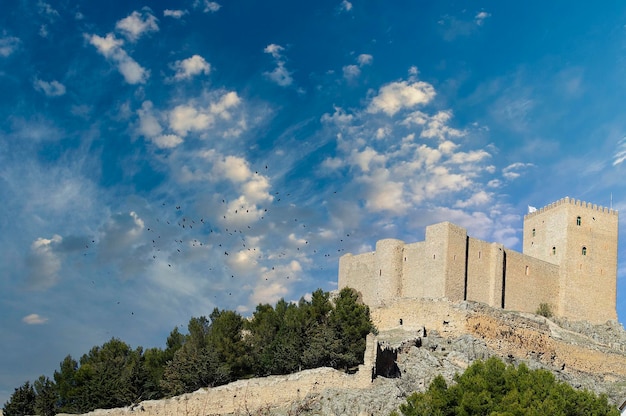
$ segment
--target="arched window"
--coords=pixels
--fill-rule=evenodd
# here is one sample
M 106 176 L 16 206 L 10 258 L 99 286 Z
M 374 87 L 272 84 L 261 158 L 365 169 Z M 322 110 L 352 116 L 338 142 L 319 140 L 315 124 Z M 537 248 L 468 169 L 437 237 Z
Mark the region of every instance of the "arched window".
M 576 224 L 577 226 L 581 226 L 581 223 L 582 221 L 580 216 L 578 216 L 576 220 Z
M 552 254 L 555 255 L 556 255 L 556 248 L 554 245 L 552 248 Z
M 587 249 L 584 245 L 582 248 L 582 255 L 585 256 L 586 256 L 587 252 Z
M 536 230 L 534 227 L 532 230 L 532 236 L 535 237 L 536 235 Z

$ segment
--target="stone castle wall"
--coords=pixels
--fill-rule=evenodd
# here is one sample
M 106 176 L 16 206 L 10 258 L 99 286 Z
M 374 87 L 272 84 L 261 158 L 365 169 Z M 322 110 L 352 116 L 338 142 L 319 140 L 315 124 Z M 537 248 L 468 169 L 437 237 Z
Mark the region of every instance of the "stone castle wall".
M 602 322 L 616 318 L 617 242 L 618 215 L 616 211 L 566 198 L 524 216 L 524 253 L 506 249 L 503 245 L 468 237 L 465 228 L 446 222 L 427 226 L 425 241 L 408 244 L 396 239 L 381 240 L 377 243 L 375 252 L 357 255 L 348 254 L 341 257 L 339 268 L 339 287 L 353 287 L 362 293 L 364 302 L 374 309 L 402 298 L 427 299 L 444 298 L 451 301 L 476 301 L 495 307 L 534 313 L 543 302 L 549 304 L 556 315 L 572 319 Z

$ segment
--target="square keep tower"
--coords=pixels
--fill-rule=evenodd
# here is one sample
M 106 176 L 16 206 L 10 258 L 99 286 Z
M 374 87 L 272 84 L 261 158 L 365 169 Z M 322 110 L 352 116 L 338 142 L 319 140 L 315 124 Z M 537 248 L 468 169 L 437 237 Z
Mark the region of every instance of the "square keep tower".
M 559 266 L 559 296 L 554 302 L 557 315 L 575 319 L 582 319 L 594 322 L 602 322 L 616 319 L 617 248 L 618 242 L 618 214 L 615 210 L 568 198 L 564 198 L 543 208 L 530 213 L 524 217 L 523 253 Z

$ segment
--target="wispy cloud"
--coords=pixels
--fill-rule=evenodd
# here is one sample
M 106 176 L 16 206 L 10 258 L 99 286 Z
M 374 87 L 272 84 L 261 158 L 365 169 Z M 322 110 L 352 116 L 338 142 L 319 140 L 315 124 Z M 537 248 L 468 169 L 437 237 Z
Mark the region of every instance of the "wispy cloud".
M 475 21 L 478 26 L 482 26 L 484 24 L 485 20 L 491 16 L 491 14 L 484 11 L 480 11 L 482 12 L 478 12 L 475 17 Z
M 204 13 L 214 13 L 220 10 L 222 6 L 218 3 L 213 1 L 207 0 L 195 0 L 194 5 L 195 8 L 202 7 Z
M 16 37 L 10 36 L 0 37 L 0 56 L 7 57 L 14 53 L 18 48 L 20 44 L 20 39 Z
M 48 320 L 48 318 L 41 316 L 37 314 L 33 313 L 26 316 L 22 318 L 22 322 L 23 322 L 29 325 L 40 325 L 46 323 Z
M 346 11 L 348 12 L 352 10 L 353 6 L 353 5 L 350 1 L 346 0 L 342 0 L 341 5 L 340 3 L 340 8 L 342 11 Z
M 62 84 L 55 80 L 49 82 L 38 79 L 35 79 L 34 84 L 34 88 L 39 91 L 43 92 L 47 96 L 52 97 L 63 96 L 66 92 L 66 87 Z
M 183 9 L 184 10 L 176 9 L 165 9 L 162 14 L 166 17 L 171 17 L 175 19 L 181 19 L 184 15 L 188 14 L 188 11 Z
M 61 269 L 61 259 L 56 249 L 62 243 L 62 236 L 55 235 L 50 238 L 37 238 L 31 245 L 31 250 L 27 260 L 27 266 L 29 271 L 26 282 L 29 289 L 39 290 L 48 289 L 57 283 L 59 278 L 58 274 Z
M 509 165 L 503 168 L 502 173 L 504 178 L 509 180 L 513 180 L 518 178 L 529 168 L 534 167 L 534 164 L 530 163 L 517 162 Z

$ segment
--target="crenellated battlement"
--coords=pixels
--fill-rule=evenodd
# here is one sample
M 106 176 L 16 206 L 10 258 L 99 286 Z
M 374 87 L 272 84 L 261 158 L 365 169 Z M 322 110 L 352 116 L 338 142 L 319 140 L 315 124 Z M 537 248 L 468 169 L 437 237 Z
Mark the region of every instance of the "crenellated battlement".
M 619 211 L 571 198 L 565 197 L 524 216 L 524 236 L 523 253 L 511 250 L 498 243 L 484 241 L 468 236 L 466 228 L 447 222 L 426 226 L 425 240 L 408 244 L 401 240 L 389 239 L 377 241 L 376 252 L 355 255 L 347 254 L 340 258 L 338 287 L 351 287 L 361 292 L 364 302 L 374 309 L 400 299 L 446 299 L 452 301 L 470 300 L 505 309 L 534 313 L 543 304 L 549 305 L 555 315 L 571 319 L 602 323 L 616 318 L 616 295 Z M 398 322 L 404 322 L 403 317 L 399 315 Z
M 565 204 L 573 205 L 585 209 L 593 210 L 602 213 L 614 215 L 618 216 L 618 211 L 613 209 L 584 201 L 575 199 L 574 198 L 564 197 L 564 198 L 549 204 L 541 208 L 536 209 L 536 211 L 528 213 L 524 217 L 524 219 L 531 218 L 535 216 L 558 207 Z

